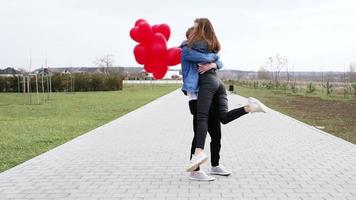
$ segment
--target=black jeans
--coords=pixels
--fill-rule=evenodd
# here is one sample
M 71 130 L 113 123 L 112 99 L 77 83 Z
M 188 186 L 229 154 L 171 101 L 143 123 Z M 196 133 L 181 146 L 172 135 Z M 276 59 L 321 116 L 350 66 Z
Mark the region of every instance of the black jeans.
M 205 142 L 206 136 L 208 129 L 208 125 L 209 111 L 214 98 L 216 102 L 216 109 L 218 113 L 218 118 L 222 124 L 226 124 L 246 114 L 246 113 L 243 107 L 235 109 L 228 111 L 228 101 L 226 91 L 223 83 L 217 75 L 215 70 L 211 70 L 199 75 L 199 84 L 200 86 L 198 94 L 197 107 L 197 120 L 196 143 L 196 147 L 199 148 L 204 149 Z
M 211 159 L 211 165 L 214 166 L 218 166 L 219 164 L 220 155 L 221 143 L 221 127 L 219 118 L 217 114 L 218 114 L 215 103 L 213 103 L 211 107 L 209 112 L 208 123 L 208 131 L 210 135 L 211 139 L 210 145 Z M 191 151 L 190 158 L 191 159 L 196 147 L 196 141 L 197 135 L 196 137 L 197 129 L 197 100 L 191 100 L 190 102 L 189 100 L 189 105 L 190 111 L 193 116 L 193 123 L 194 137 L 192 141 Z M 200 171 L 199 167 L 194 171 Z

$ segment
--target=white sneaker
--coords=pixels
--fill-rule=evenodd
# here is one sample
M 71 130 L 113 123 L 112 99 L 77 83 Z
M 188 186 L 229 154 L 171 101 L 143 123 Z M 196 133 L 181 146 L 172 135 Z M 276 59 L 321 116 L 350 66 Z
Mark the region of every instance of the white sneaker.
M 263 104 L 263 103 L 256 99 L 252 97 L 249 97 L 248 100 L 248 104 L 247 104 L 249 107 L 251 111 L 250 111 L 251 113 L 258 112 L 262 112 L 266 113 L 268 111 L 268 107 Z
M 218 166 L 214 167 L 211 167 L 208 172 L 209 174 L 213 175 L 228 176 L 232 174 L 233 173 L 225 169 L 225 167 L 221 165 Z
M 201 181 L 214 181 L 215 179 L 214 177 L 207 175 L 204 171 L 200 170 L 201 171 L 194 171 L 190 173 L 189 178 L 190 180 Z
M 192 155 L 192 160 L 191 158 L 190 163 L 186 170 L 186 171 L 191 172 L 198 168 L 199 166 L 208 160 L 208 157 L 204 152 L 203 150 L 202 152 L 197 155 L 198 156 Z

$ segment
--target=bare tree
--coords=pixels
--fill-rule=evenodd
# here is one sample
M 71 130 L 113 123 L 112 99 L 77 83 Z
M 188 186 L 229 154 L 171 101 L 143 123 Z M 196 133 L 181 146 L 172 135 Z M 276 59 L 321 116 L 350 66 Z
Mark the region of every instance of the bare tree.
M 274 57 L 270 57 L 267 62 L 266 62 L 269 67 L 271 72 L 272 78 L 277 86 L 278 86 L 279 78 L 280 73 L 282 69 L 286 67 L 288 63 L 288 60 L 286 56 L 281 56 L 278 54 L 277 53 Z
M 261 66 L 258 71 L 257 74 L 257 78 L 260 80 L 268 80 L 270 79 L 270 75 L 268 69 L 266 67 L 262 66 Z
M 114 59 L 113 60 L 113 55 L 111 54 L 107 54 L 95 60 L 94 62 L 98 67 L 103 68 L 103 72 L 104 74 L 108 74 L 108 71 L 109 67 L 113 67 Z

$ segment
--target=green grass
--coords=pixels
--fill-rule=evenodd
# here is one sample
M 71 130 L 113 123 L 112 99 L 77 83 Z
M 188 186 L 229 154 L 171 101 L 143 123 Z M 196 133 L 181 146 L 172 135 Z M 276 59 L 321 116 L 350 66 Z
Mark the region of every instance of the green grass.
M 247 97 L 252 96 L 258 98 L 268 106 L 275 110 L 276 110 L 313 126 L 319 126 L 324 127 L 323 131 L 325 131 L 355 144 L 356 144 L 356 98 L 343 98 L 340 96 L 325 97 L 324 95 L 312 94 L 305 95 L 299 94 L 294 94 L 279 90 L 255 89 L 235 85 L 235 90 L 237 94 Z
M 0 172 L 10 168 L 51 149 L 108 122 L 144 105 L 151 101 L 180 87 L 180 85 L 168 85 L 132 85 L 124 86 L 124 91 L 96 92 L 58 93 L 54 93 L 50 101 L 37 105 L 26 105 L 26 98 L 20 94 L 10 93 L 0 93 Z M 33 93 L 32 98 L 34 99 L 35 95 Z

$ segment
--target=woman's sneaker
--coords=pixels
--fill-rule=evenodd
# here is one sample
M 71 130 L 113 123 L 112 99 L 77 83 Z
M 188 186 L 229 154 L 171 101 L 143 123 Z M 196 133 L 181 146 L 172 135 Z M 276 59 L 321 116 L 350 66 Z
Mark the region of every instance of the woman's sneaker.
M 186 171 L 191 172 L 198 168 L 199 166 L 208 160 L 208 156 L 202 151 L 202 152 L 197 155 L 198 156 L 192 155 L 192 160 L 191 158 L 190 163 L 186 170 Z
M 209 174 L 213 175 L 228 176 L 232 174 L 233 173 L 229 171 L 224 168 L 224 166 L 220 165 L 219 166 L 213 167 L 210 168 L 208 172 Z
M 214 181 L 215 179 L 214 177 L 207 175 L 204 171 L 200 170 L 201 171 L 196 171 L 190 172 L 189 178 L 190 180 L 201 181 Z
M 249 97 L 248 99 L 248 103 L 247 105 L 249 106 L 250 110 L 251 113 L 258 112 L 262 112 L 266 113 L 268 111 L 268 107 L 263 104 L 263 103 L 256 99 L 252 97 Z

